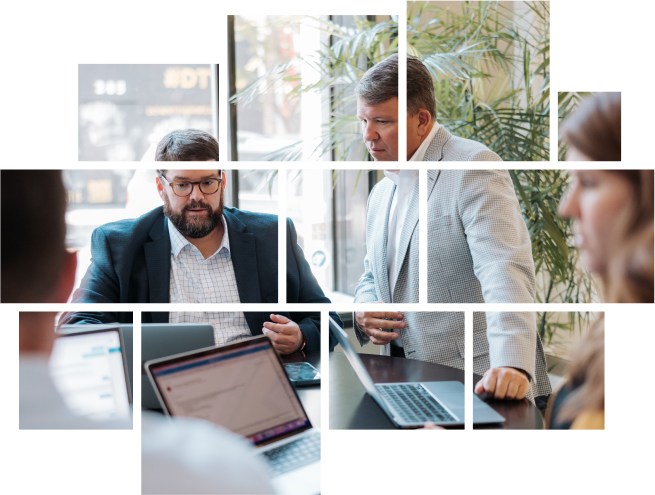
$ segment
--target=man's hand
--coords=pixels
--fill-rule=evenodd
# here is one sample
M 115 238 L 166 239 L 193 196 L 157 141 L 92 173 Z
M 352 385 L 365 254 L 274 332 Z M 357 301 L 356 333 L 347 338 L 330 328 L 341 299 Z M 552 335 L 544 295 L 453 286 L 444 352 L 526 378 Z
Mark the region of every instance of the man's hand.
M 529 391 L 530 384 L 525 372 L 511 367 L 499 367 L 487 370 L 480 381 L 476 385 L 474 390 L 477 395 L 485 391 L 488 397 L 493 397 L 494 399 L 519 400 L 523 399 Z
M 279 354 L 289 354 L 299 349 L 302 345 L 305 339 L 304 335 L 299 327 L 296 323 L 281 315 L 271 314 L 270 317 L 273 322 L 265 322 L 262 332 L 270 338 L 275 348 Z
M 380 345 L 385 345 L 392 341 L 399 338 L 399 334 L 392 331 L 394 330 L 406 328 L 406 324 L 402 321 L 404 314 L 397 312 L 390 311 L 388 312 L 355 312 L 355 317 L 357 324 L 360 328 L 370 339 L 373 344 Z M 391 333 L 380 329 L 385 329 L 392 330 Z M 391 320 L 384 319 L 389 317 Z
M 444 430 L 446 429 L 442 427 L 437 425 L 429 421 L 427 421 L 422 428 L 419 428 L 419 430 Z

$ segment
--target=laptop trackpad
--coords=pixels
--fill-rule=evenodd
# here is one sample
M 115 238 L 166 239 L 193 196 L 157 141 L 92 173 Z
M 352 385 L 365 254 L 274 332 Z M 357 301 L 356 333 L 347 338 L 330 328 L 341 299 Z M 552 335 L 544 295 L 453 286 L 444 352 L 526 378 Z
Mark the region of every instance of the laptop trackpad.
M 312 495 L 320 493 L 320 461 L 318 461 L 273 478 L 271 482 L 277 494 Z
M 462 424 L 464 423 L 464 386 L 461 382 L 453 381 L 445 381 L 441 382 L 422 382 L 423 385 L 449 410 L 455 415 Z

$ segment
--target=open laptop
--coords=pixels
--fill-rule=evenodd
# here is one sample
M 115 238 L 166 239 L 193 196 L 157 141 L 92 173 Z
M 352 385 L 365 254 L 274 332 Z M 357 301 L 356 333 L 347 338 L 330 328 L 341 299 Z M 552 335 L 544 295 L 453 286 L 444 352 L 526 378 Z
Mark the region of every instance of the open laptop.
M 57 389 L 71 412 L 96 420 L 130 417 L 131 389 L 129 381 L 123 337 L 118 327 L 98 329 L 90 329 L 86 326 L 77 325 L 75 329 L 59 329 L 59 337 L 55 340 L 49 363 L 50 374 Z
M 273 485 L 278 493 L 320 493 L 320 432 L 314 429 L 286 373 L 282 362 L 267 336 L 257 336 L 237 343 L 190 352 L 146 362 L 145 369 L 167 415 L 200 418 L 224 427 L 248 439 L 258 447 L 257 455 L 262 455 L 270 467 Z
M 183 324 L 142 324 L 141 332 L 142 334 L 141 357 L 142 407 L 161 411 L 161 404 L 145 371 L 143 364 L 148 361 L 216 345 L 212 324 L 190 323 Z
M 437 425 L 464 425 L 464 385 L 456 381 L 430 382 L 374 383 L 343 329 L 333 318 L 329 316 L 329 329 L 343 349 L 347 358 L 366 390 L 397 428 L 421 428 L 427 420 Z M 474 395 L 474 423 L 496 423 L 506 421 L 503 417 Z
M 118 328 L 121 333 L 124 353 L 128 371 L 130 391 L 133 393 L 134 389 L 133 372 L 133 323 L 120 324 L 115 322 L 110 324 L 75 324 L 61 325 L 57 330 L 58 334 L 67 335 L 92 330 L 101 330 Z

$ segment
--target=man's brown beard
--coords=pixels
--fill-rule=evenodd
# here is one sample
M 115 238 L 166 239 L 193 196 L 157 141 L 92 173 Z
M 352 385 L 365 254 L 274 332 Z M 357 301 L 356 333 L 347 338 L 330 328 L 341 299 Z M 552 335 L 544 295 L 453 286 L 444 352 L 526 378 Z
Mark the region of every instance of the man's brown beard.
M 220 200 L 218 208 L 215 210 L 210 206 L 202 201 L 186 204 L 180 212 L 173 211 L 167 196 L 164 194 L 164 214 L 173 224 L 178 231 L 184 236 L 196 239 L 205 237 L 211 233 L 218 226 L 222 224 L 222 219 L 224 203 L 223 191 L 221 187 L 220 193 Z M 189 221 L 186 215 L 186 211 L 196 208 L 205 208 L 208 214 L 204 220 L 198 219 L 195 221 Z

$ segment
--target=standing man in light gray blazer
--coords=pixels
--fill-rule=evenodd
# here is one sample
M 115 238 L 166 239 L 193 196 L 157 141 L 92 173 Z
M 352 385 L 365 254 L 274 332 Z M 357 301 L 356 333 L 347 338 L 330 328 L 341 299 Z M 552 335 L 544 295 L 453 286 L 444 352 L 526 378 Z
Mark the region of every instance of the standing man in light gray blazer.
M 427 169 L 427 304 L 534 304 L 535 278 L 530 239 L 508 171 L 504 169 Z M 537 330 L 534 311 L 475 311 L 473 315 L 473 372 L 484 376 L 475 391 L 491 393 L 497 398 L 520 399 L 526 397 L 532 401 L 537 397 L 551 392 L 542 345 Z M 380 320 L 374 321 L 369 312 L 356 312 L 353 316 L 357 338 L 362 345 L 370 342 L 383 346 L 381 354 L 422 360 L 465 369 L 465 333 L 463 312 L 431 311 L 404 312 L 403 322 Z M 415 259 L 409 261 L 408 273 L 415 272 L 417 284 L 419 267 L 417 250 Z M 384 217 L 383 213 L 370 211 L 372 202 L 369 197 L 369 216 Z M 410 301 L 394 298 L 383 302 L 406 303 Z M 373 298 L 360 301 L 357 297 L 354 302 L 374 302 Z M 367 249 L 371 250 L 367 233 Z M 378 254 L 374 260 L 384 259 Z

